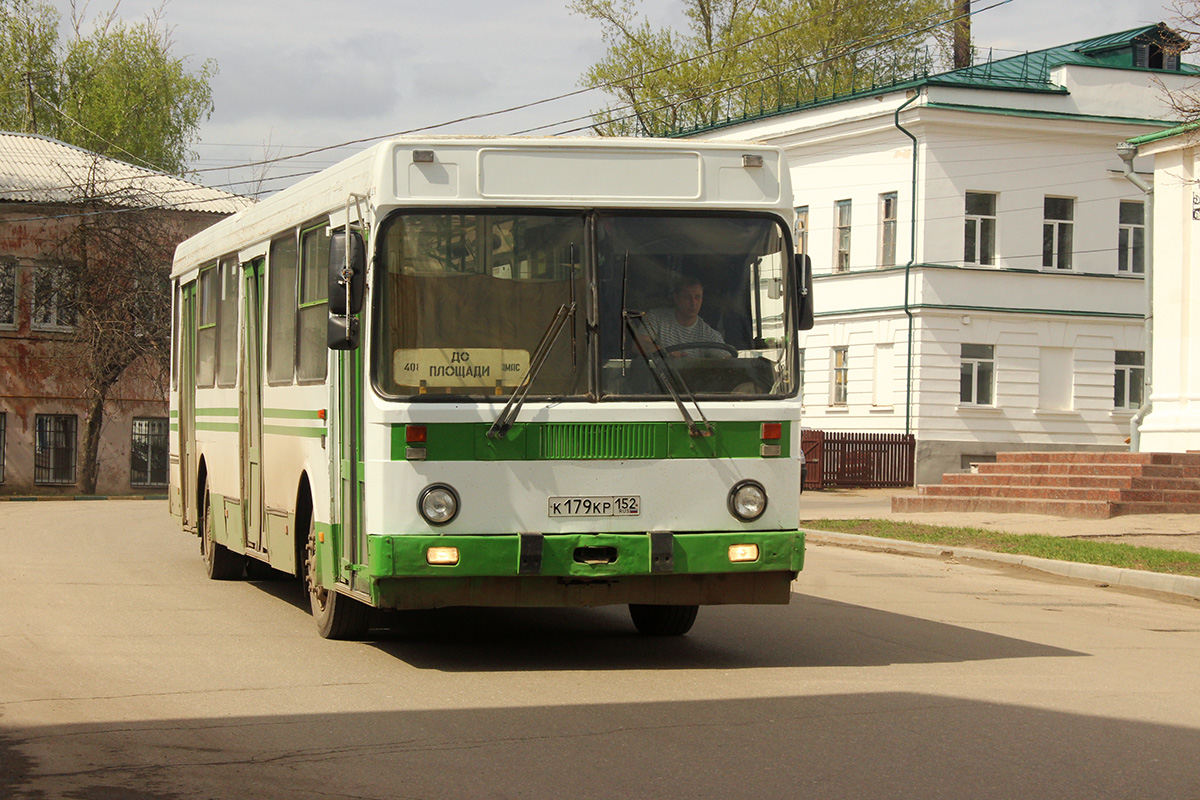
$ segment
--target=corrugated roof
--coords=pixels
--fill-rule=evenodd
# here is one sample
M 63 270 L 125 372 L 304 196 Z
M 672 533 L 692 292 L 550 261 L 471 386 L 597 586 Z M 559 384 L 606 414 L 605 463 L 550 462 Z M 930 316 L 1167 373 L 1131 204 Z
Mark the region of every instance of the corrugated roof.
M 807 99 L 794 104 L 764 109 L 757 113 L 749 112 L 705 125 L 664 132 L 665 136 L 687 136 L 757 120 L 785 115 L 808 109 L 905 89 L 929 85 L 957 86 L 970 88 L 1029 91 L 1066 94 L 1066 88 L 1052 82 L 1051 73 L 1054 68 L 1069 64 L 1134 70 L 1131 51 L 1129 60 L 1114 58 L 1114 54 L 1142 43 L 1164 43 L 1186 47 L 1187 42 L 1162 22 L 1116 33 L 939 73 L 899 77 L 890 83 L 875 84 L 843 94 Z M 1179 73 L 1200 76 L 1200 67 L 1180 62 Z
M 0 200 L 16 202 L 69 203 L 99 199 L 114 206 L 125 208 L 157 208 L 225 214 L 234 213 L 254 204 L 250 199 L 105 157 L 53 139 L 32 134 L 0 132 Z

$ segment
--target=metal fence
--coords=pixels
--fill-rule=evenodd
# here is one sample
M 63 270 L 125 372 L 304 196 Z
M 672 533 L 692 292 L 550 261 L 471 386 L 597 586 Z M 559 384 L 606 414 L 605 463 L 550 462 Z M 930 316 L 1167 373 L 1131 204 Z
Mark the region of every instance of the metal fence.
M 915 436 L 911 434 L 884 434 L 844 433 L 806 429 L 802 430 L 802 447 L 807 468 L 804 484 L 805 490 L 819 490 L 827 488 L 892 488 L 912 486 L 915 478 Z

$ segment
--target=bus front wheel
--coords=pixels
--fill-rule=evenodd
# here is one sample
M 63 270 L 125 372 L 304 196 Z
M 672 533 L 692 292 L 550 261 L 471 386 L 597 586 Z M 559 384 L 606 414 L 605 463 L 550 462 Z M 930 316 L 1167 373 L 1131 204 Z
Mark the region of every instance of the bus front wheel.
M 317 567 L 315 523 L 310 519 L 308 536 L 305 551 L 305 581 L 310 600 L 311 610 L 320 635 L 326 639 L 349 640 L 363 638 L 369 629 L 370 607 L 350 597 L 324 587 L 319 580 Z
M 685 634 L 692 628 L 698 613 L 699 605 L 654 605 L 630 604 L 629 609 L 634 625 L 641 634 L 656 636 L 677 636 Z

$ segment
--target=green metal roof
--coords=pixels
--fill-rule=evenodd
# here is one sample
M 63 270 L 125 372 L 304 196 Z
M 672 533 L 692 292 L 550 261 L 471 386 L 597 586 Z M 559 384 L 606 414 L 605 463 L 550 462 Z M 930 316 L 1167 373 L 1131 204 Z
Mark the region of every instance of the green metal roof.
M 1061 65 L 1078 65 L 1128 70 L 1163 72 L 1161 68 L 1136 67 L 1134 57 L 1135 45 L 1152 44 L 1185 50 L 1188 43 L 1162 22 L 1116 33 L 934 74 L 912 75 L 884 84 L 874 84 L 849 93 L 809 99 L 792 104 L 729 117 L 708 125 L 668 132 L 667 136 L 684 136 L 792 113 L 798 111 L 896 91 L 930 85 L 999 90 L 1066 94 L 1068 89 L 1052 82 L 1052 70 Z M 1200 66 L 1180 63 L 1178 72 L 1200 76 Z

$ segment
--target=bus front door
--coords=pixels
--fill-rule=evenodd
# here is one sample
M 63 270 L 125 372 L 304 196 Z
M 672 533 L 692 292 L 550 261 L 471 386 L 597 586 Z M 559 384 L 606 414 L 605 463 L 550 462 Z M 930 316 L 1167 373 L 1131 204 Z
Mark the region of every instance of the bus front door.
M 261 290 L 264 259 L 258 258 L 243 264 L 245 339 L 243 350 L 242 381 L 239 402 L 241 449 L 241 480 L 245 542 L 248 549 L 260 552 L 264 551 L 261 460 L 262 428 L 262 338 L 261 334 L 262 304 Z
M 179 447 L 179 477 L 181 518 L 185 529 L 198 531 L 197 495 L 195 454 L 196 450 L 194 421 L 196 390 L 196 296 L 197 283 L 193 281 L 182 287 L 180 297 L 181 305 L 178 329 L 180 338 L 178 356 L 178 426 L 177 431 Z

